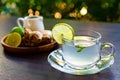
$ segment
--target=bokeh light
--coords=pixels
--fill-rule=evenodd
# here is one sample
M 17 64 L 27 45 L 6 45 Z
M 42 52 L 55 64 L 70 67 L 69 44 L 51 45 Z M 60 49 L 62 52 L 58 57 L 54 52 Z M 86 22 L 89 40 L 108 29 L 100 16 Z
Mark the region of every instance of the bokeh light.
M 59 12 L 55 12 L 54 17 L 57 19 L 61 19 L 62 18 L 62 14 Z
M 80 14 L 84 16 L 85 15 L 87 14 L 87 8 L 86 7 L 82 7 L 81 11 L 80 9 Z

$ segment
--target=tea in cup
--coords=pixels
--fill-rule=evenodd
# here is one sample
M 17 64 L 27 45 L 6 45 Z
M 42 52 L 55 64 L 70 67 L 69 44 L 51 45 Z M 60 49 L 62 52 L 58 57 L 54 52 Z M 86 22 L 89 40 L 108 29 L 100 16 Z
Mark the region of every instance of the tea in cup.
M 17 21 L 18 26 L 22 26 L 26 28 L 28 28 L 32 30 L 33 31 L 43 31 L 44 30 L 43 17 L 41 16 L 27 16 L 23 18 L 18 18 Z M 23 25 L 21 24 L 23 23 Z M 22 20 L 22 23 L 21 22 Z
M 114 44 L 108 43 L 102 43 L 101 40 L 101 34 L 95 31 L 92 31 L 80 30 L 79 33 L 76 34 L 74 38 L 74 40 L 70 41 L 65 41 L 64 39 L 64 44 L 60 45 L 62 46 L 62 53 L 63 51 L 62 55 L 65 62 L 69 67 L 76 69 L 88 69 L 92 67 L 98 63 L 100 61 L 103 54 L 102 55 L 102 50 L 108 48 L 110 48 L 110 53 L 105 55 L 108 57 L 111 56 L 114 54 L 115 49 L 113 45 Z

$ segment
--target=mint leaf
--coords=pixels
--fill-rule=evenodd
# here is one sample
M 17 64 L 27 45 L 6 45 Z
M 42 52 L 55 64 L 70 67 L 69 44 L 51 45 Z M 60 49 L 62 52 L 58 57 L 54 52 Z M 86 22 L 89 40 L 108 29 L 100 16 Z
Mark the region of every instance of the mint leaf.
M 79 46 L 76 47 L 78 48 L 77 52 L 81 52 L 85 47 Z

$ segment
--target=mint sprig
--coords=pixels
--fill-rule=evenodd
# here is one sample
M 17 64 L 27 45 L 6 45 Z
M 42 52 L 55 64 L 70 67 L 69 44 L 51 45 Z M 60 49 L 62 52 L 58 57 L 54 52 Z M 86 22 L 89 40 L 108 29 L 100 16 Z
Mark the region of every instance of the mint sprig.
M 82 46 L 75 46 L 78 48 L 77 52 L 80 52 L 84 49 L 86 48 Z

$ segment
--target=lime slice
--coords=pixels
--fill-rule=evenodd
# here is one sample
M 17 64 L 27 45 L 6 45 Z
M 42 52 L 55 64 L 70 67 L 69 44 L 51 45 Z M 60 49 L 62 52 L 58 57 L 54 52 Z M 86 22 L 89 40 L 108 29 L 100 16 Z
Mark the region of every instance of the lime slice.
M 75 35 L 74 40 L 82 40 L 84 38 L 80 36 L 76 36 Z
M 24 29 L 22 27 L 16 26 L 17 27 L 13 27 L 11 31 L 11 33 L 17 32 L 18 33 L 19 33 L 22 37 L 24 33 Z
M 21 35 L 19 33 L 15 32 L 14 33 L 10 33 L 7 37 L 5 41 L 6 44 L 12 46 L 18 47 L 20 44 L 22 40 Z
M 85 36 L 76 36 L 75 35 L 74 40 L 82 40 L 91 41 L 95 39 L 93 37 Z
M 64 43 L 63 38 L 67 40 L 68 41 L 75 39 L 74 38 L 74 32 L 73 28 L 69 25 L 65 23 L 59 23 L 55 25 L 52 29 L 53 38 L 55 39 L 58 44 L 63 44 Z

